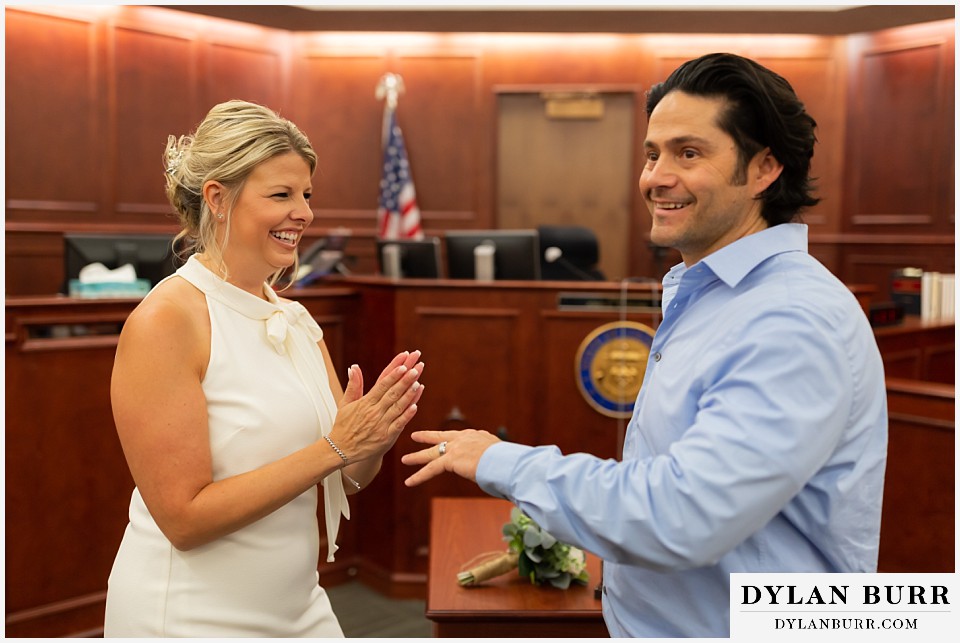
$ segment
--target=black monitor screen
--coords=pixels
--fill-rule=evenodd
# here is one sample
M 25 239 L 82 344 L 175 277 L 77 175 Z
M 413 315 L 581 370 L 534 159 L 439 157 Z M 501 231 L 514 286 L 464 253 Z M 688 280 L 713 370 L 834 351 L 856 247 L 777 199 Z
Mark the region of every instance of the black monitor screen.
M 445 234 L 447 255 L 448 277 L 452 279 L 475 279 L 474 248 L 485 244 L 494 246 L 494 280 L 540 280 L 540 261 L 539 242 L 537 230 L 519 230 L 476 230 L 450 231 Z
M 377 254 L 380 273 L 389 276 L 412 278 L 440 278 L 440 242 L 438 237 L 431 237 L 420 240 L 377 240 Z M 399 268 L 400 275 L 390 274 L 390 260 L 384 255 L 392 252 L 394 248 L 398 254 Z
M 64 235 L 64 268 L 65 272 L 64 293 L 68 292 L 67 286 L 71 279 L 78 279 L 80 271 L 84 266 L 94 263 L 100 263 L 109 269 L 115 269 L 126 264 L 132 264 L 138 279 L 148 279 L 153 286 L 165 277 L 173 273 L 182 262 L 173 254 L 172 243 L 174 234 L 82 234 L 72 233 Z

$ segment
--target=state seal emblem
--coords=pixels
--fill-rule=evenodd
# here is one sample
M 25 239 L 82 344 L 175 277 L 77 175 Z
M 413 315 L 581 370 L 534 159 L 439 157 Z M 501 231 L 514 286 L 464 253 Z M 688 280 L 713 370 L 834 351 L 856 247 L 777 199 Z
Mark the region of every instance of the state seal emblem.
M 631 416 L 636 397 L 642 385 L 650 349 L 655 332 L 652 328 L 639 323 L 623 321 L 606 324 L 592 331 L 583 341 L 578 350 L 575 362 L 577 383 L 583 397 L 597 411 L 610 417 L 627 418 Z

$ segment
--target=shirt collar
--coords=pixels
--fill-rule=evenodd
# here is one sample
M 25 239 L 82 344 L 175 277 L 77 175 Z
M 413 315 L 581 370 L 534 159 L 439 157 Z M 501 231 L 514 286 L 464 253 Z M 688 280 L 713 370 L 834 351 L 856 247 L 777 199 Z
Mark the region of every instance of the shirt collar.
M 807 224 L 780 224 L 739 239 L 700 260 L 721 280 L 730 287 L 736 287 L 742 279 L 761 263 L 778 254 L 789 252 L 807 252 Z

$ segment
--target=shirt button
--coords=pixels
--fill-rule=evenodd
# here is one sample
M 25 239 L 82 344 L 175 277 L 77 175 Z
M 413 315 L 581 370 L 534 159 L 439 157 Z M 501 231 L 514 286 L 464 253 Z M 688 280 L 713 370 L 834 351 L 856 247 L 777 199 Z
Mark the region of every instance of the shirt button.
M 655 362 L 659 362 L 661 359 L 661 354 L 660 352 L 656 352 L 654 355 Z

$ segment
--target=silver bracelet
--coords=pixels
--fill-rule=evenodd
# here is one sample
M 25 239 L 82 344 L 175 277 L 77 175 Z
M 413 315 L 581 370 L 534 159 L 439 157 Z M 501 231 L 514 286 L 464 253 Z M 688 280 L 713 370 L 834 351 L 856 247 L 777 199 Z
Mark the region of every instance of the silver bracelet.
M 348 459 L 341 449 L 327 436 L 322 436 L 339 456 L 342 459 L 345 466 L 349 463 Z M 355 487 L 358 491 L 361 490 L 361 486 L 358 482 L 341 470 L 341 475 Z
M 329 436 L 323 436 L 324 438 L 343 461 L 344 465 L 349 464 L 348 458 L 343 452 L 332 440 Z

